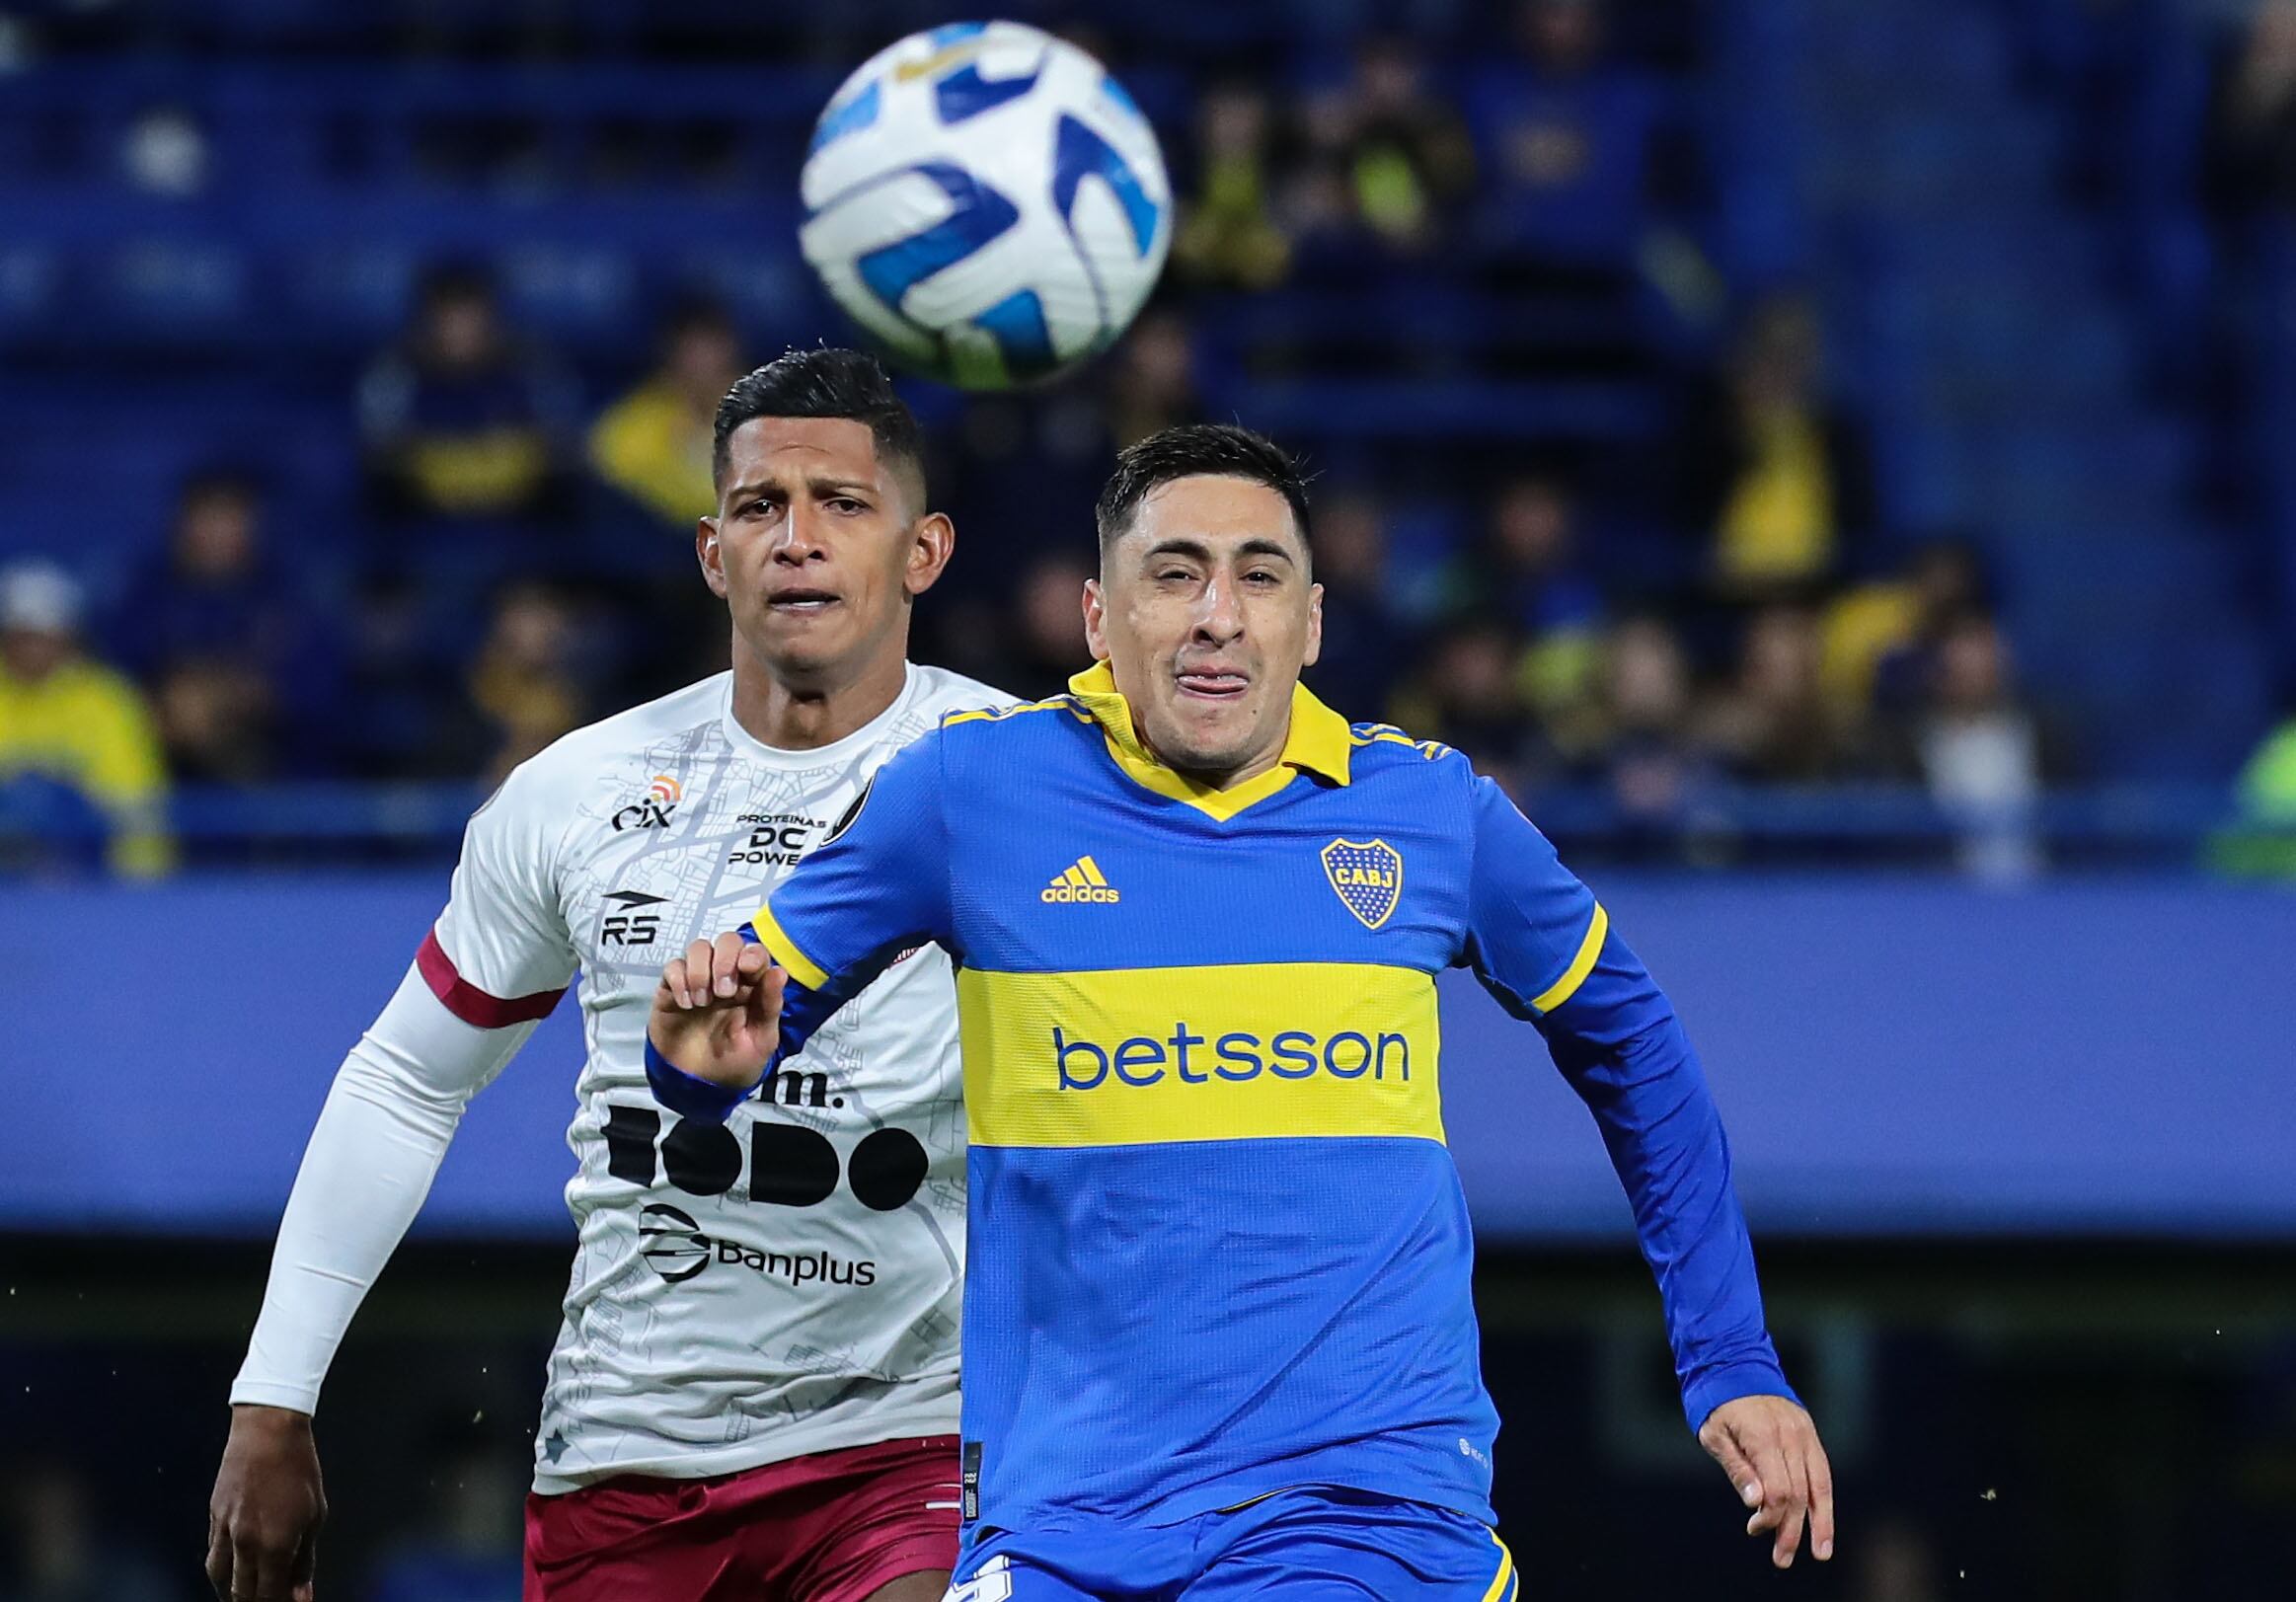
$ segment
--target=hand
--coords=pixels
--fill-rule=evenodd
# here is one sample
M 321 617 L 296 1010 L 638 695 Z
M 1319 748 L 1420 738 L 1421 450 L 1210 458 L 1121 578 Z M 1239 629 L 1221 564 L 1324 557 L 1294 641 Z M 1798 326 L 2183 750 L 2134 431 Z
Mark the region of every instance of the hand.
M 683 957 L 670 960 L 654 996 L 648 1035 L 660 1055 L 686 1073 L 732 1089 L 756 1085 L 777 1046 L 786 975 L 761 946 L 730 933 L 720 935 L 715 942 L 694 941 Z
M 1714 1410 L 1699 1432 L 1700 1442 L 1722 1468 L 1746 1506 L 1754 1510 L 1746 1525 L 1749 1536 L 1776 1531 L 1771 1561 L 1780 1568 L 1790 1567 L 1800 1546 L 1805 1517 L 1815 1559 L 1829 1561 L 1834 1551 L 1834 1508 L 1830 1465 L 1809 1413 L 1786 1398 L 1766 1395 L 1739 1398 Z
M 282 1408 L 237 1405 L 210 1504 L 210 1531 L 205 1572 L 222 1602 L 313 1602 L 316 1539 L 328 1511 L 310 1416 Z

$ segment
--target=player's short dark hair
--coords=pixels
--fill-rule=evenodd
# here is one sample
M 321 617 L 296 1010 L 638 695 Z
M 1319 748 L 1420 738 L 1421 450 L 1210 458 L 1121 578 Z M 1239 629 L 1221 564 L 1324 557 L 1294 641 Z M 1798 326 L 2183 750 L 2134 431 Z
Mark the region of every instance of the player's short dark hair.
M 716 414 L 713 454 L 713 481 L 722 485 L 728 463 L 729 438 L 737 428 L 757 418 L 841 419 L 862 422 L 870 428 L 880 459 L 912 480 L 919 514 L 925 509 L 922 435 L 913 414 L 897 394 L 883 366 L 872 356 L 848 347 L 794 348 L 736 381 L 723 399 Z
M 1115 469 L 1104 488 L 1096 505 L 1096 523 L 1103 553 L 1129 529 L 1141 503 L 1158 488 L 1181 479 L 1204 476 L 1233 477 L 1261 484 L 1283 496 L 1303 544 L 1310 544 L 1310 517 L 1305 476 L 1288 452 L 1263 435 L 1238 424 L 1186 424 L 1165 428 L 1121 450 Z

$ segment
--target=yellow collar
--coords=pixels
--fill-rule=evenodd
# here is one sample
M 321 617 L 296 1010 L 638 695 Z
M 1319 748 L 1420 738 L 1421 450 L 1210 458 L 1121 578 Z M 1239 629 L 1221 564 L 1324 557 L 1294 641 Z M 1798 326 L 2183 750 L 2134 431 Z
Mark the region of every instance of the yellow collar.
M 1275 767 L 1237 786 L 1222 790 L 1199 782 L 1162 763 L 1140 742 L 1128 703 L 1116 687 L 1110 664 L 1103 661 L 1069 679 L 1070 691 L 1103 730 L 1110 755 L 1128 776 L 1152 792 L 1184 801 L 1223 821 L 1286 787 L 1298 770 L 1310 771 L 1341 786 L 1348 784 L 1352 739 L 1348 723 L 1301 685 L 1294 684 L 1286 741 Z

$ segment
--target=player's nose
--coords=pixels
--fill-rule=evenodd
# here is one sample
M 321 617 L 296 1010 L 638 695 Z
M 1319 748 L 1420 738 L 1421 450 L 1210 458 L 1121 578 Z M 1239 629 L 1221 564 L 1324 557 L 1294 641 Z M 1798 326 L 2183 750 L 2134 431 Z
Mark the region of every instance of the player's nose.
M 1197 640 L 1220 644 L 1232 642 L 1244 633 L 1245 615 L 1238 586 L 1224 575 L 1215 575 L 1200 592 L 1191 622 L 1193 635 Z
M 771 554 L 775 562 L 799 564 L 825 553 L 827 548 L 821 536 L 821 513 L 802 502 L 793 502 L 772 545 Z

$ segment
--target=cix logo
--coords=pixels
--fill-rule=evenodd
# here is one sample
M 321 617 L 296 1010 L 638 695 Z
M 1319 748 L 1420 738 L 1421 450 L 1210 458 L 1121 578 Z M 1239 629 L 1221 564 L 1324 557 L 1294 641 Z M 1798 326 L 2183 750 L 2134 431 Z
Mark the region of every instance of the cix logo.
M 655 775 L 646 798 L 623 807 L 612 817 L 612 828 L 618 832 L 630 829 L 666 827 L 677 804 L 682 799 L 682 785 L 672 775 Z

